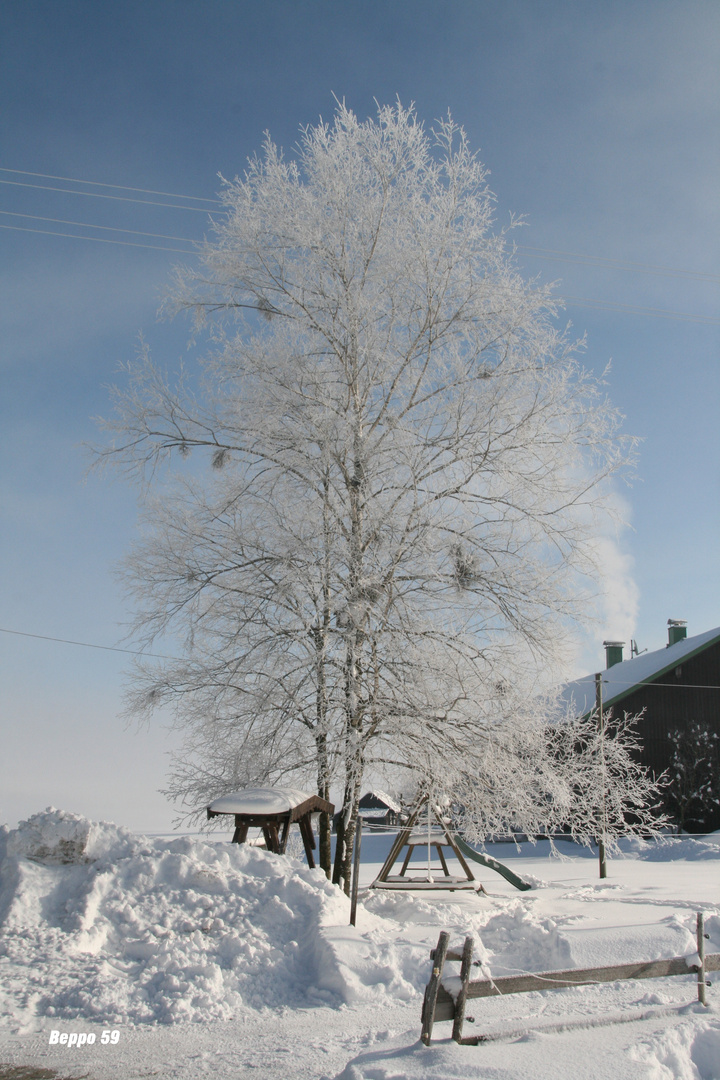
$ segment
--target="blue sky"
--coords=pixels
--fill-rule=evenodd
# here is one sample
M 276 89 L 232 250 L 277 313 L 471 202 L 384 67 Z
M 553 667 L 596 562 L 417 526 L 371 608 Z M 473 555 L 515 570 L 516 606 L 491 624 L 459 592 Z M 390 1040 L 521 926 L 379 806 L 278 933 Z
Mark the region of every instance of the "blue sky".
M 512 211 L 526 215 L 518 260 L 528 274 L 557 282 L 575 333 L 587 333 L 586 365 L 599 373 L 612 360 L 609 394 L 626 417 L 625 430 L 642 438 L 637 482 L 620 492 L 633 529 L 606 538 L 609 597 L 604 625 L 583 645 L 586 668 L 602 667 L 602 637 L 636 638 L 641 649 L 662 647 L 667 617 L 687 619 L 690 635 L 720 625 L 718 474 L 720 381 L 718 291 L 720 8 L 715 2 L 499 0 L 227 0 L 5 1 L 0 10 L 0 223 L 1 309 L 0 628 L 121 648 L 129 610 L 112 573 L 135 533 L 135 492 L 110 476 L 87 478 L 83 443 L 99 440 L 93 417 L 109 412 L 107 388 L 120 362 L 134 356 L 140 331 L 171 368 L 185 351 L 186 326 L 157 322 L 156 311 L 172 267 L 188 244 L 158 237 L 203 238 L 209 202 L 165 198 L 124 189 L 134 188 L 214 199 L 219 175 L 235 176 L 269 130 L 275 141 L 291 149 L 301 125 L 332 115 L 335 94 L 363 117 L 398 96 L 428 122 L 450 110 L 490 170 L 501 225 Z M 4 746 L 0 820 L 11 823 L 49 803 L 147 830 L 168 829 L 173 813 L 159 794 L 173 737 L 159 723 L 139 733 L 119 719 L 127 656 L 2 632 L 1 716 Z M 115 188 L 43 178 L 32 173 L 123 186 Z M 97 195 L 172 203 L 178 210 Z

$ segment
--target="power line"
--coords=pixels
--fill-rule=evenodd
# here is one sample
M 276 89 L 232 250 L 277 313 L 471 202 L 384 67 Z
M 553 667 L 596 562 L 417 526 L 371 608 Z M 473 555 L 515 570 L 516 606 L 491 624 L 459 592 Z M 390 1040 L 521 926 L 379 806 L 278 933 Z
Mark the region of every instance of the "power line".
M 558 258 L 587 265 L 636 272 L 682 277 L 692 280 L 720 281 L 719 276 L 636 262 L 627 262 L 581 253 L 526 246 L 518 246 L 517 250 L 539 258 Z M 600 310 L 614 311 L 641 316 L 693 322 L 703 325 L 720 325 L 720 319 L 684 312 L 638 306 L 581 297 L 567 296 L 558 298 L 568 303 Z M 75 239 L 81 239 L 180 254 L 197 255 L 197 250 L 188 250 L 101 237 L 72 234 L 51 230 L 34 229 L 26 226 L 0 225 L 0 228 Z M 207 214 L 206 209 L 94 192 L 81 191 L 0 179 L 0 184 L 24 187 L 174 209 L 188 209 Z M 5 216 L 14 216 L 83 228 L 124 233 L 130 235 L 172 240 L 181 243 L 196 244 L 192 239 L 136 230 L 106 226 L 7 211 L 0 211 Z M 123 185 L 117 185 L 0 167 L 0 171 L 4 172 L 99 186 L 206 202 L 221 205 L 220 201 Z
M 553 260 L 577 262 L 588 265 L 651 274 L 683 277 L 693 280 L 703 280 L 711 282 L 720 282 L 720 276 L 699 271 L 694 271 L 635 261 L 622 260 L 580 252 L 572 252 L 528 245 L 517 245 L 517 251 L 531 257 L 546 258 Z M 58 180 L 70 183 L 78 183 L 140 193 L 204 202 L 219 206 L 223 205 L 222 200 L 170 192 L 82 179 L 0 167 L 1 172 Z M 0 180 L 1 183 L 81 195 L 88 195 L 178 209 L 190 209 L 206 212 L 202 207 L 178 206 L 152 201 L 128 199 L 123 197 L 17 182 Z
M 566 295 L 558 298 L 570 304 L 587 307 L 630 314 L 694 322 L 707 325 L 720 325 L 720 319 L 707 316 L 696 315 L 691 313 L 671 311 L 665 309 L 649 308 L 585 298 L 569 296 Z
M 54 642 L 60 645 L 77 645 L 84 649 L 99 649 L 105 652 L 122 652 L 131 657 L 148 657 L 154 660 L 175 660 L 182 662 L 180 657 L 172 657 L 163 652 L 142 652 L 137 649 L 122 649 L 115 645 L 94 645 L 90 642 L 78 642 L 67 637 L 53 637 L 49 634 L 29 634 L 21 630 L 9 630 L 4 626 L 0 626 L 0 634 L 11 634 L 16 637 L 31 637 L 42 642 Z M 720 686 L 708 683 L 656 683 L 651 679 L 640 679 L 628 688 L 628 692 L 639 686 L 653 686 L 672 687 L 676 690 L 720 690 Z M 595 675 L 585 678 L 575 679 L 575 684 L 595 682 Z
M 103 226 L 80 221 L 61 219 L 25 213 L 5 211 L 0 210 L 0 214 L 4 216 L 11 216 L 79 227 L 125 233 L 153 238 L 159 238 L 192 244 L 199 242 L 190 238 L 186 238 L 116 227 Z
M 656 682 L 652 680 L 643 680 L 632 685 L 634 686 L 653 686 L 677 688 L 711 689 L 720 690 L 720 685 L 710 684 L 688 684 Z M 620 689 L 618 693 L 623 692 Z
M 46 635 L 42 635 L 5 628 L 0 628 L 1 633 L 41 640 L 126 654 L 143 657 L 166 659 L 182 662 L 181 658 L 164 654 L 157 654 L 141 651 L 101 645 Z M 640 680 L 633 683 L 629 690 L 639 686 L 649 686 L 670 687 L 678 689 L 711 689 L 720 690 L 720 685 L 710 684 L 663 683 L 650 680 Z M 594 676 L 574 680 L 574 684 L 585 682 L 595 682 Z
M 587 254 L 518 245 L 517 251 L 534 257 L 551 259 L 555 261 L 564 261 L 586 265 L 666 276 L 674 276 L 687 278 L 693 280 L 703 280 L 711 282 L 720 282 L 720 275 L 711 274 L 698 271 L 691 271 L 637 262 L 631 262 Z
M 699 281 L 720 282 L 720 274 L 705 273 L 701 270 L 681 270 L 676 267 L 659 266 L 650 262 L 631 261 L 583 252 L 567 252 L 555 247 L 536 247 L 529 244 L 517 244 L 517 252 L 536 258 L 545 258 L 563 261 L 581 262 L 588 266 L 597 266 L 643 273 L 662 274 Z M 71 176 L 56 176 L 52 173 L 34 173 L 22 168 L 7 168 L 0 165 L 0 173 L 9 173 L 20 176 L 33 176 L 48 180 L 62 180 L 68 184 L 85 184 L 100 188 L 111 188 L 121 191 L 134 191 L 142 194 L 161 195 L 169 199 L 185 199 L 195 202 L 206 202 L 218 206 L 222 205 L 222 199 L 208 199 L 201 195 L 188 195 L 173 191 L 162 191 L 152 188 L 139 188 L 121 184 L 109 184 L 102 180 L 86 180 Z M 0 180 L 0 184 L 13 184 L 17 187 L 37 188 L 42 191 L 64 191 L 69 194 L 88 195 L 96 194 L 96 198 L 116 199 L 129 202 L 137 202 L 154 206 L 169 206 L 167 203 L 148 202 L 143 199 L 124 199 L 118 195 L 103 195 L 90 191 L 72 191 L 66 188 L 56 188 L 43 185 L 25 184 L 10 180 Z M 202 213 L 206 213 L 201 206 L 171 206 L 172 210 L 198 210 Z
M 584 264 L 602 266 L 638 272 L 685 277 L 695 280 L 720 281 L 720 275 L 705 273 L 634 261 L 620 260 L 603 256 L 597 256 L 584 252 L 573 252 L 557 249 L 551 249 L 529 245 L 518 245 L 516 250 L 532 257 L 549 258 L 565 261 L 580 261 Z M 37 172 L 0 167 L 0 172 L 57 180 L 69 183 L 77 183 L 139 193 L 204 202 L 215 205 L 223 205 L 222 200 L 159 190 L 55 175 Z M 74 192 L 78 194 L 93 194 L 85 192 Z M 50 188 L 49 190 L 67 190 Z
M 4 628 L 0 628 L 0 632 L 12 635 L 65 644 L 127 654 L 136 656 L 167 659 L 172 660 L 180 660 L 180 658 L 163 654 L 158 654 L 101 645 L 44 635 L 30 633 Z
M 646 680 L 639 680 L 630 684 L 625 688 L 616 685 L 616 689 L 612 691 L 614 694 L 629 693 L 636 687 L 641 686 L 654 686 L 678 688 L 711 689 L 720 689 L 720 685 L 710 684 L 697 684 L 657 682 L 652 679 Z M 569 686 L 573 686 L 582 683 L 595 683 L 595 675 L 571 681 Z M 608 686 L 612 685 L 609 680 L 603 678 L 603 683 Z M 682 658 L 678 663 L 682 665 Z
M 185 251 L 181 249 L 155 245 L 151 245 L 111 239 L 103 237 L 83 236 L 48 230 L 35 229 L 27 227 L 0 224 L 0 228 L 16 231 L 25 231 L 37 234 L 84 240 L 145 249 L 163 251 L 178 254 L 198 255 L 198 251 Z
M 628 314 L 695 322 L 706 325 L 720 325 L 720 319 L 697 315 L 685 312 L 677 312 L 651 308 L 645 308 L 590 299 L 567 296 L 560 296 L 555 299 L 573 304 L 610 311 L 616 311 Z M 15 231 L 24 231 L 35 234 L 61 237 L 136 248 L 169 252 L 174 254 L 199 255 L 198 249 L 188 250 L 157 245 L 152 245 L 112 239 L 104 237 L 88 236 L 21 226 L 8 225 L 0 223 L 0 228 Z M 133 230 L 112 229 L 112 231 L 127 232 L 133 235 L 162 236 L 162 234 L 145 233 Z M 18 215 L 49 221 L 56 221 L 59 219 L 45 218 L 34 215 Z M 81 227 L 104 229 L 112 227 L 77 224 Z M 168 237 L 179 242 L 197 243 L 195 241 L 180 238 Z
M 169 197 L 200 201 L 221 205 L 221 200 L 215 198 L 211 199 L 201 197 L 142 188 L 75 178 L 71 178 L 49 174 L 0 167 L 0 172 L 4 172 L 41 178 L 58 180 L 66 182 L 85 184 L 141 193 L 161 195 Z
M 0 179 L 0 184 L 10 186 L 36 189 L 110 200 L 129 202 L 139 204 L 157 206 L 165 208 L 188 210 L 202 213 L 207 215 L 209 211 L 204 208 L 171 204 L 152 200 L 145 200 L 94 192 L 82 191 L 45 185 L 40 185 L 22 182 Z

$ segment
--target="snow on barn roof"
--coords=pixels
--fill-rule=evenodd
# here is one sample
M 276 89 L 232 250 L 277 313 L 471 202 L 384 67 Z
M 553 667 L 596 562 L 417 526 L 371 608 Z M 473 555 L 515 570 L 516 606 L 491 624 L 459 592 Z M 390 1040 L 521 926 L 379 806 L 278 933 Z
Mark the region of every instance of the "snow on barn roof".
M 644 683 L 653 681 L 720 639 L 720 627 L 680 641 L 673 645 L 620 662 L 602 672 L 603 688 L 603 707 L 619 702 L 631 692 Z M 572 700 L 577 715 L 584 715 L 595 708 L 595 676 L 592 674 L 567 684 L 560 695 L 561 702 L 569 704 Z
M 361 802 L 369 797 L 372 797 L 380 802 L 390 810 L 396 813 L 401 813 L 401 807 L 398 802 L 385 792 L 378 789 L 374 789 L 364 795 Z

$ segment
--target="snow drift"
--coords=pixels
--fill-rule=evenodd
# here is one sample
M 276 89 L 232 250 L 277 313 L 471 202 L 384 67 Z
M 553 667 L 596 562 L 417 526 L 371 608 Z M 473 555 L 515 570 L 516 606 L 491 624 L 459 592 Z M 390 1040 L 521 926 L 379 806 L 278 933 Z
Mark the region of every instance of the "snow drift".
M 248 1008 L 319 1003 L 341 1004 L 348 988 L 331 944 L 322 937 L 325 925 L 348 922 L 348 900 L 321 873 L 290 859 L 280 859 L 256 848 L 194 839 L 151 840 L 106 823 L 94 823 L 76 815 L 48 808 L 1 837 L 0 843 L 0 964 L 4 969 L 0 994 L 0 1015 L 84 1018 L 104 1023 L 201 1021 L 226 1018 Z

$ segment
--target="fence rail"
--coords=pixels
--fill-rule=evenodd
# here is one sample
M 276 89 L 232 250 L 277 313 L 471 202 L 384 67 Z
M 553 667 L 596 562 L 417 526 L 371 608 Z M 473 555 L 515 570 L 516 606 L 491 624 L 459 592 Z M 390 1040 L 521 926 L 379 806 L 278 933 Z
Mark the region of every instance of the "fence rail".
M 698 1001 L 705 1005 L 706 987 L 710 985 L 705 976 L 707 972 L 720 970 L 720 953 L 705 954 L 704 918 L 701 912 L 697 914 L 697 957 L 681 957 L 600 967 L 531 973 L 471 981 L 470 974 L 473 963 L 474 938 L 466 937 L 462 952 L 449 949 L 449 934 L 444 930 L 440 935 L 437 946 L 430 954 L 433 966 L 423 1002 L 421 1040 L 429 1046 L 434 1022 L 453 1020 L 452 1038 L 459 1043 L 475 1045 L 485 1040 L 483 1036 L 462 1037 L 466 1003 L 469 999 L 622 981 L 697 974 Z M 460 976 L 444 976 L 444 964 L 449 961 L 461 961 Z

